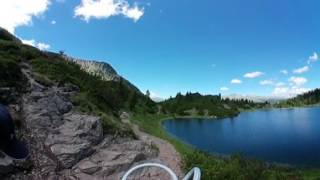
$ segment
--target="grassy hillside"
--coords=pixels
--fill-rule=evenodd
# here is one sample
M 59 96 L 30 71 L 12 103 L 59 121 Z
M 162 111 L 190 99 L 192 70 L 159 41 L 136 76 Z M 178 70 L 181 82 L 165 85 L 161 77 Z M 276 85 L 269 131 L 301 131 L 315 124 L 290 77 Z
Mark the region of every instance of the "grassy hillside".
M 15 97 L 24 92 L 26 87 L 26 80 L 23 75 L 19 64 L 21 63 L 23 59 L 31 59 L 40 56 L 41 52 L 39 52 L 36 48 L 29 46 L 21 44 L 19 40 L 13 36 L 8 32 L 0 28 L 0 91 L 0 102 L 4 104 L 8 104 L 8 103 L 16 101 Z
M 317 89 L 310 91 L 306 93 L 299 95 L 296 97 L 283 101 L 282 101 L 277 104 L 275 104 L 275 107 L 281 107 L 279 108 L 286 107 L 297 107 L 306 106 L 319 105 L 320 103 L 320 89 Z
M 152 100 L 140 93 L 124 84 L 122 80 L 118 82 L 108 81 L 104 81 L 97 77 L 89 74 L 81 70 L 79 65 L 65 60 L 59 55 L 54 53 L 44 53 L 33 47 L 23 44 L 7 32 L 1 29 L 0 38 L 0 102 L 4 104 L 12 103 L 15 100 L 9 95 L 4 93 L 6 89 L 11 93 L 20 94 L 26 91 L 27 83 L 21 71 L 22 62 L 32 65 L 34 78 L 40 83 L 47 86 L 55 85 L 60 86 L 70 83 L 80 87 L 80 93 L 72 98 L 74 104 L 77 110 L 92 114 L 98 115 L 102 117 L 105 131 L 107 133 L 126 135 L 131 133 L 129 128 L 119 122 L 119 116 L 121 111 L 128 111 L 141 114 L 150 113 L 155 113 L 156 109 L 156 105 Z
M 221 95 L 207 95 L 205 96 L 198 93 L 188 93 L 185 95 L 178 93 L 175 98 L 171 98 L 159 104 L 162 106 L 162 111 L 167 114 L 170 114 L 174 116 L 208 116 L 220 118 L 225 117 L 230 117 L 238 115 L 241 111 L 246 110 L 265 107 L 269 105 L 268 103 L 255 103 L 252 101 L 241 99 L 243 100 L 232 100 L 227 98 L 225 99 L 221 98 Z
M 17 38 L 11 34 L 6 30 L 0 27 L 0 39 L 8 41 L 12 41 L 14 42 L 21 43 L 21 41 Z

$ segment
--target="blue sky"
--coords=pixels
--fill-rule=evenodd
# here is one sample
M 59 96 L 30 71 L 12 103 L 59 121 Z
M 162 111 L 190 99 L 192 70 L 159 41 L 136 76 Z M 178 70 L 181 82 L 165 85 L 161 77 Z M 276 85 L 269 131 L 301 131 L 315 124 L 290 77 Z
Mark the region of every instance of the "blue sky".
M 52 51 L 65 50 L 68 55 L 81 58 L 104 61 L 110 63 L 119 73 L 139 87 L 142 91 L 151 90 L 155 96 L 164 97 L 174 96 L 177 92 L 196 91 L 206 94 L 249 94 L 288 97 L 320 86 L 319 76 L 320 28 L 320 1 L 314 0 L 199 0 L 104 0 L 36 0 L 25 3 L 18 0 L 3 0 L 0 5 L 0 25 L 6 28 L 29 43 L 42 49 L 48 49 Z

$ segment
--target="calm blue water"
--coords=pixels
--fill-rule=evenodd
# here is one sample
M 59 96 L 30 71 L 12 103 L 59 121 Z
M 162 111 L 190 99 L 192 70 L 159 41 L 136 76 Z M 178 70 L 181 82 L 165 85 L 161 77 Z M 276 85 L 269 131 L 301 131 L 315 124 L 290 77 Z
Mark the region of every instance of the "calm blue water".
M 320 107 L 312 108 L 279 109 L 251 112 L 247 112 L 241 113 L 238 117 L 219 120 L 209 120 L 187 119 L 171 120 L 165 121 L 163 125 L 169 133 L 198 148 L 210 152 L 228 155 L 238 153 L 249 157 L 267 161 L 303 166 L 307 166 L 320 167 Z

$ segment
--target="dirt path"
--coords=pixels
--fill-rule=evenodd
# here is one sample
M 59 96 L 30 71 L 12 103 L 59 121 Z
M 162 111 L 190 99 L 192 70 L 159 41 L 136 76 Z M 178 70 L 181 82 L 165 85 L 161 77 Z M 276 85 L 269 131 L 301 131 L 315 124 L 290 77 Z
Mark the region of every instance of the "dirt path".
M 173 145 L 166 141 L 146 133 L 140 130 L 138 126 L 130 122 L 129 118 L 124 118 L 121 120 L 125 123 L 131 124 L 134 132 L 138 137 L 141 140 L 147 143 L 151 143 L 155 145 L 159 150 L 158 159 L 160 163 L 167 166 L 174 171 L 179 178 L 183 178 L 183 173 L 181 169 L 181 157 L 179 153 L 176 150 Z

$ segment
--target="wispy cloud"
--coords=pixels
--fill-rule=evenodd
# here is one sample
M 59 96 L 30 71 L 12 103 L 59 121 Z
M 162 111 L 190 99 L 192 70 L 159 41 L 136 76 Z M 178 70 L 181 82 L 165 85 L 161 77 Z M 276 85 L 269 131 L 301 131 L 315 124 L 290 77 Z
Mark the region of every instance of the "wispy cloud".
M 302 77 L 297 77 L 293 76 L 288 80 L 291 84 L 292 83 L 293 86 L 301 86 L 308 82 L 308 80 L 306 78 Z
M 229 91 L 229 88 L 227 87 L 222 87 L 221 86 L 220 91 Z
M 232 79 L 230 83 L 233 84 L 242 84 L 242 81 L 239 79 Z
M 32 18 L 41 16 L 48 8 L 50 4 L 50 0 L 29 0 L 31 1 L 23 0 L 1 0 L 0 11 L 0 26 L 8 30 L 9 32 L 14 33 L 16 28 L 20 26 L 29 25 L 32 23 Z
M 285 75 L 289 74 L 288 73 L 288 71 L 284 69 L 285 70 L 282 70 L 279 72 Z
M 309 69 L 309 66 L 306 66 L 293 70 L 294 75 L 295 74 L 301 74 L 309 71 L 310 67 Z
M 275 87 L 274 91 L 273 91 L 272 95 L 276 97 L 287 98 L 295 97 L 296 96 L 300 94 L 302 94 L 311 90 L 309 88 L 297 87 Z
M 257 71 L 253 72 L 247 73 L 243 76 L 246 78 L 252 78 L 250 79 L 255 78 L 256 78 L 261 76 L 265 74 L 264 73 L 259 71 Z
M 136 22 L 137 21 L 144 15 L 144 8 L 140 8 L 136 3 L 132 6 L 125 0 L 81 0 L 81 4 L 76 7 L 74 11 L 76 17 L 79 17 L 88 22 L 89 22 L 91 18 L 101 19 L 106 18 L 113 16 L 123 15 L 124 16 L 131 19 Z
M 309 57 L 308 64 L 310 64 L 310 63 L 318 61 L 319 59 L 318 53 L 314 52 L 312 56 Z
M 262 80 L 264 81 L 260 81 L 260 85 L 274 85 L 274 82 L 271 80 Z

